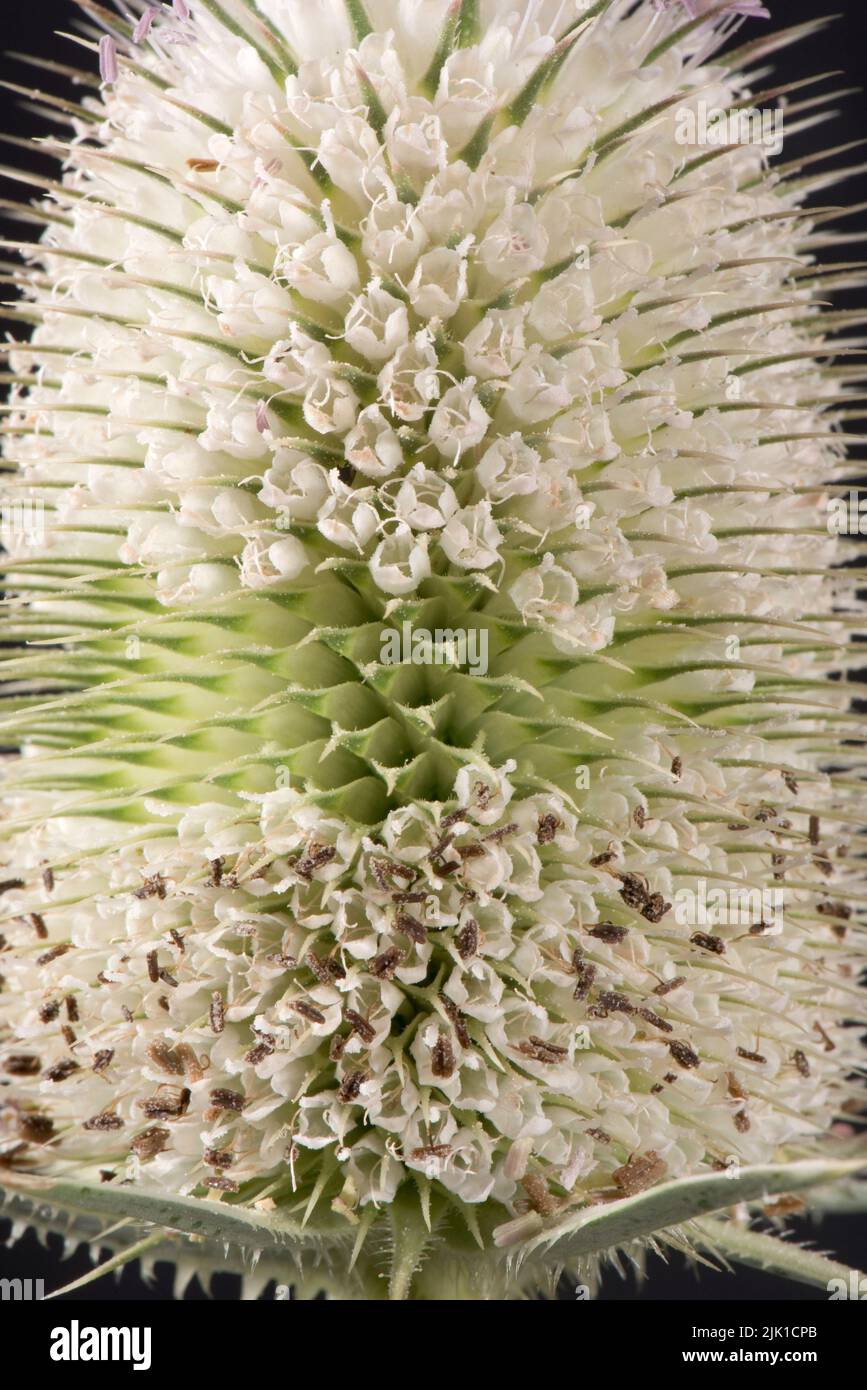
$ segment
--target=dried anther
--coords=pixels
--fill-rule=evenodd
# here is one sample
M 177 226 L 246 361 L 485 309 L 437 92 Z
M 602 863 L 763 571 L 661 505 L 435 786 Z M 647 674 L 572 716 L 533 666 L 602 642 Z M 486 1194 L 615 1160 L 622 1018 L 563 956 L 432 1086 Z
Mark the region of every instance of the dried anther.
M 797 1049 L 793 1054 L 793 1061 L 799 1073 L 805 1078 L 810 1076 L 811 1072 L 810 1065 L 805 1053 L 801 1049 Z
M 455 1068 L 455 1058 L 451 1043 L 448 1038 L 441 1034 L 437 1039 L 431 1050 L 431 1069 L 434 1076 L 441 1079 L 448 1079 L 453 1075 Z
M 145 878 L 141 886 L 134 890 L 133 896 L 141 901 L 155 896 L 161 900 L 166 899 L 167 881 L 159 872 L 149 877 Z
M 633 1156 L 627 1162 L 612 1173 L 612 1180 L 624 1196 L 630 1196 L 645 1189 L 661 1179 L 667 1171 L 667 1165 L 654 1150 L 648 1150 L 646 1154 Z
M 211 1001 L 209 1008 L 209 1020 L 211 1031 L 215 1034 L 222 1034 L 225 1024 L 225 1008 L 223 999 L 219 991 L 213 991 Z
M 48 1142 L 54 1137 L 55 1129 L 53 1121 L 47 1116 L 35 1113 L 24 1113 L 17 1118 L 17 1133 L 21 1139 L 31 1143 L 42 1144 Z
M 650 894 L 646 884 L 640 876 L 634 873 L 629 872 L 617 875 L 621 882 L 620 894 L 627 906 L 637 909 L 642 908 L 650 898 Z
M 454 1028 L 459 1045 L 463 1048 L 469 1048 L 472 1044 L 472 1039 L 470 1035 L 463 1015 L 457 1006 L 444 992 L 440 992 L 438 997 L 448 1017 Z
M 176 1119 L 185 1115 L 188 1109 L 191 1097 L 189 1088 L 159 1087 L 155 1095 L 138 1102 L 139 1106 L 148 1118 L 157 1119 Z
M 207 1165 L 221 1169 L 229 1167 L 235 1162 L 235 1156 L 233 1152 L 229 1150 L 223 1150 L 212 1148 L 206 1148 L 203 1155 L 203 1160 Z
M 568 1050 L 561 1046 L 549 1043 L 532 1034 L 528 1039 L 521 1041 L 518 1045 L 517 1050 L 533 1060 L 548 1065 L 554 1065 L 563 1061 L 568 1055 Z
M 845 921 L 850 919 L 852 915 L 852 909 L 845 904 L 839 902 L 823 901 L 817 905 L 817 911 L 820 915 Z
M 479 928 L 477 922 L 471 917 L 455 936 L 455 943 L 460 960 L 468 960 L 477 954 L 480 940 Z
M 375 1030 L 364 1016 L 352 1009 L 346 1008 L 344 1012 L 344 1018 L 350 1025 L 353 1032 L 357 1033 L 365 1044 L 371 1044 L 375 1037 Z
M 360 1069 L 349 1073 L 343 1078 L 338 1093 L 338 1100 L 344 1104 L 352 1103 L 358 1098 L 362 1085 L 367 1078 L 367 1074 Z
M 239 1189 L 239 1185 L 236 1180 L 223 1176 L 215 1176 L 207 1176 L 203 1181 L 203 1186 L 212 1190 L 229 1193 L 236 1193 Z
M 668 1044 L 670 1054 L 679 1065 L 685 1069 L 691 1069 L 697 1067 L 700 1062 L 699 1056 L 691 1046 L 681 1040 L 673 1039 Z
M 104 1111 L 93 1116 L 83 1123 L 83 1128 L 88 1131 L 111 1131 L 123 1128 L 124 1124 L 123 1119 L 112 1111 Z
M 170 1134 L 168 1130 L 159 1126 L 152 1126 L 139 1133 L 131 1142 L 131 1149 L 140 1159 L 145 1160 L 152 1158 L 163 1151 L 168 1145 L 170 1138 Z
M 401 912 L 397 914 L 396 930 L 403 935 L 407 936 L 417 944 L 425 944 L 428 939 L 428 929 L 418 919 L 407 913 Z
M 42 966 L 49 964 L 72 950 L 72 945 L 68 943 L 62 943 L 53 947 L 49 950 L 38 957 L 36 961 L 37 965 Z
M 591 963 L 579 964 L 576 968 L 577 982 L 572 996 L 576 1000 L 582 1000 L 586 998 L 597 976 L 597 967 Z
M 410 1160 L 416 1162 L 420 1162 L 429 1159 L 440 1159 L 448 1157 L 452 1150 L 450 1145 L 446 1144 L 432 1144 L 413 1149 L 410 1153 Z
M 734 1098 L 744 1100 L 748 1098 L 749 1093 L 743 1086 L 733 1072 L 727 1072 L 726 1075 L 728 1095 Z
M 624 926 L 620 926 L 605 922 L 589 929 L 589 935 L 596 939 L 612 945 L 621 943 L 627 937 L 629 929 Z
M 652 893 L 640 910 L 643 917 L 652 923 L 658 923 L 671 909 L 672 904 L 665 901 L 661 893 Z
M 369 966 L 370 973 L 377 979 L 386 980 L 392 979 L 405 954 L 399 947 L 390 947 L 374 957 Z
M 164 1039 L 160 1038 L 155 1040 L 149 1044 L 146 1050 L 148 1056 L 153 1063 L 162 1070 L 170 1074 L 183 1075 L 184 1069 L 180 1053 Z
M 709 952 L 721 955 L 725 953 L 725 943 L 723 939 L 717 936 L 701 932 L 696 932 L 691 935 L 690 940 L 693 944 Z
M 767 1059 L 761 1054 L 757 1052 L 748 1050 L 738 1045 L 736 1051 L 737 1055 L 742 1058 L 760 1064 L 764 1064 Z
M 303 879 L 310 881 L 315 871 L 329 863 L 336 858 L 337 852 L 336 847 L 323 845 L 314 842 L 309 848 L 307 854 L 295 864 L 295 871 Z
M 247 1102 L 242 1093 L 223 1088 L 216 1088 L 209 1093 L 209 1099 L 211 1106 L 218 1110 L 226 1110 L 236 1112 L 242 1112 Z
M 506 838 L 510 837 L 518 832 L 520 828 L 517 822 L 511 822 L 503 826 L 489 832 L 482 837 L 485 843 L 499 843 Z
M 315 1006 L 304 1000 L 295 999 L 289 1002 L 289 1006 L 300 1015 L 309 1021 L 316 1024 L 323 1024 L 325 1021 L 325 1015 Z
M 536 838 L 539 845 L 549 844 L 555 839 L 557 832 L 560 828 L 562 823 L 558 817 L 552 814 L 547 814 L 540 818 L 538 825 Z
M 4 1069 L 7 1074 L 15 1076 L 30 1076 L 39 1074 L 41 1065 L 39 1057 L 31 1054 L 12 1054 L 4 1061 Z
M 626 996 L 620 993 L 612 991 L 606 991 L 599 994 L 598 1002 L 599 1007 L 607 1012 L 620 1012 L 628 1014 L 635 1012 L 635 1008 Z
M 541 1176 L 527 1173 L 519 1181 L 527 1196 L 527 1201 L 529 1209 L 543 1216 L 552 1216 L 559 1210 L 562 1204 L 560 1200 L 550 1192 L 547 1184 Z
M 637 1014 L 644 1020 L 661 1031 L 668 1033 L 673 1032 L 672 1025 L 648 1008 L 644 1007 L 636 1009 Z

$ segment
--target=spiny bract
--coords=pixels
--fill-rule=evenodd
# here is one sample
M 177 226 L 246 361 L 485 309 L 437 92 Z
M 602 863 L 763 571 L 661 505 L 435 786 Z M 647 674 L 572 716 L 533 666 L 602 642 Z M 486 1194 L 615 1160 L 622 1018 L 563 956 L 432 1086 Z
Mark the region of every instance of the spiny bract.
M 79 74 L 79 100 L 39 98 L 74 134 L 41 144 L 65 169 L 20 216 L 46 229 L 24 252 L 17 320 L 36 329 L 10 350 L 7 639 L 3 741 L 21 751 L 6 764 L 2 1044 L 4 1153 L 13 1186 L 41 1177 L 80 1211 L 161 1211 L 158 1224 L 229 1240 L 250 1220 L 249 1250 L 284 1232 L 314 1285 L 375 1296 L 392 1257 L 392 1293 L 515 1292 L 545 1265 L 509 1258 L 592 1216 L 602 1234 L 590 1253 L 618 1241 L 615 1213 L 707 1178 L 718 1209 L 735 1200 L 718 1175 L 822 1157 L 857 1104 L 859 928 L 858 723 L 845 682 L 850 635 L 864 626 L 844 541 L 829 533 L 827 491 L 845 475 L 844 392 L 861 374 L 826 336 L 848 320 L 819 308 L 827 284 L 813 263 L 826 213 L 803 213 L 801 200 L 830 181 L 791 161 L 773 172 L 760 139 L 702 143 L 701 107 L 732 113 L 773 101 L 745 75 L 805 27 L 714 56 L 751 4 L 563 3 L 551 0 L 176 0 L 172 8 L 82 2 L 102 75 Z M 786 135 L 814 122 L 811 93 L 785 105 Z M 645 1235 L 708 1208 L 651 1214 Z M 744 1195 L 799 1185 L 785 1174 Z

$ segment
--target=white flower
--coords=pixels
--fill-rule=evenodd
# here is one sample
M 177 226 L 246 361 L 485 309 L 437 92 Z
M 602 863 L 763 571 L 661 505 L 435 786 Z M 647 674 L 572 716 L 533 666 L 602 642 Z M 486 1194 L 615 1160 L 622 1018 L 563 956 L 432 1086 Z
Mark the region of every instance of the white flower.
M 280 267 L 283 277 L 288 284 L 313 301 L 327 305 L 335 305 L 345 302 L 346 297 L 358 288 L 359 280 L 357 263 L 350 250 L 332 233 L 321 232 L 295 247 L 288 255 L 280 258 Z
M 417 314 L 423 318 L 447 320 L 455 315 L 467 295 L 467 274 L 468 266 L 466 254 L 470 244 L 468 239 L 455 249 L 441 248 L 427 252 L 421 257 L 407 288 L 411 302 Z
M 409 322 L 407 310 L 404 304 L 382 288 L 381 281 L 373 279 L 365 293 L 359 296 L 347 315 L 345 329 L 346 342 L 358 353 L 372 362 L 383 362 L 390 358 L 409 340 Z
M 462 383 L 447 390 L 437 405 L 430 423 L 429 432 L 431 439 L 443 456 L 458 458 L 466 451 L 481 443 L 487 433 L 491 422 L 490 417 L 478 398 L 475 378 L 469 376 Z
M 379 406 L 370 406 L 359 414 L 356 424 L 345 437 L 344 445 L 347 459 L 360 473 L 373 478 L 384 478 L 394 473 L 401 466 L 403 455 L 399 438 Z
M 430 570 L 427 536 L 414 537 L 410 527 L 400 521 L 378 545 L 370 561 L 371 574 L 378 588 L 391 595 L 400 595 L 414 592 L 422 580 L 428 577 Z
M 498 547 L 503 543 L 503 538 L 491 515 L 491 503 L 484 501 L 469 507 L 460 509 L 448 522 L 440 537 L 442 547 L 451 562 L 463 569 L 479 570 L 487 569 L 499 559 Z

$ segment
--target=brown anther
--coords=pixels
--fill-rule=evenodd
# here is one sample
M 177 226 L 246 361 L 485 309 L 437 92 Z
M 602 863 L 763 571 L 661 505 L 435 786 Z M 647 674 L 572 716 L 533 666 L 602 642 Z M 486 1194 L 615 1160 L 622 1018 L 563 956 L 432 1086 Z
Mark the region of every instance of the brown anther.
M 539 845 L 544 845 L 550 843 L 555 839 L 556 835 L 562 824 L 561 820 L 556 815 L 550 814 L 546 814 L 539 819 L 536 838 Z
M 688 1044 L 681 1040 L 673 1039 L 668 1044 L 669 1052 L 676 1062 L 685 1069 L 691 1069 L 699 1066 L 700 1058 L 696 1051 Z
M 480 936 L 478 924 L 474 919 L 470 918 L 455 936 L 455 944 L 461 960 L 467 960 L 476 955 L 479 946 Z
M 350 1025 L 352 1031 L 358 1034 L 364 1043 L 369 1045 L 375 1038 L 375 1030 L 364 1016 L 350 1008 L 345 1008 L 344 1013 L 344 1018 Z
M 131 1149 L 139 1158 L 146 1160 L 155 1156 L 165 1149 L 170 1139 L 170 1134 L 168 1130 L 159 1126 L 152 1126 L 138 1134 L 131 1142 Z
M 615 925 L 605 921 L 589 929 L 589 935 L 596 939 L 612 945 L 621 943 L 627 937 L 629 929 L 624 926 Z
M 209 1020 L 211 1031 L 215 1034 L 222 1034 L 225 1024 L 225 1008 L 223 999 L 219 991 L 213 991 L 209 1008 Z
M 374 977 L 381 980 L 391 980 L 404 957 L 404 953 L 399 947 L 390 947 L 374 957 L 370 963 L 369 970 Z
M 425 944 L 428 939 L 428 929 L 416 918 L 405 912 L 398 912 L 395 929 L 400 933 L 407 936 L 417 944 Z
M 208 1148 L 204 1150 L 203 1161 L 209 1166 L 221 1169 L 230 1167 L 235 1161 L 235 1156 L 233 1152 L 229 1150 L 223 1150 L 212 1148 Z
M 431 1068 L 433 1076 L 443 1079 L 448 1079 L 453 1075 L 455 1068 L 455 1058 L 451 1043 L 447 1037 L 440 1034 L 431 1050 Z
M 124 1127 L 124 1122 L 121 1117 L 111 1111 L 104 1111 L 91 1117 L 83 1123 L 83 1128 L 88 1131 L 108 1131 L 117 1130 Z
M 658 923 L 670 911 L 672 904 L 665 901 L 661 893 L 652 893 L 640 910 L 643 917 L 652 923 Z
M 159 872 L 149 877 L 146 877 L 140 887 L 134 890 L 133 896 L 141 901 L 155 896 L 161 900 L 165 900 L 167 889 L 167 881 Z
M 321 1024 L 325 1023 L 325 1015 L 313 1005 L 306 1001 L 297 999 L 290 1002 L 290 1007 L 300 1015 L 312 1023 Z
M 71 944 L 67 943 L 60 943 L 38 957 L 36 960 L 37 965 L 42 966 L 49 964 L 72 950 Z
M 41 1064 L 38 1056 L 31 1054 L 12 1054 L 4 1061 L 4 1071 L 8 1074 L 14 1076 L 31 1076 L 39 1074 Z
M 74 1073 L 80 1069 L 79 1064 L 73 1059 L 70 1058 L 62 1060 L 47 1068 L 43 1074 L 46 1079 L 55 1083 L 62 1082 Z
M 612 1173 L 612 1179 L 623 1195 L 630 1196 L 645 1189 L 663 1177 L 667 1170 L 667 1165 L 654 1150 L 648 1150 L 644 1156 L 635 1155 Z
M 691 935 L 690 939 L 691 943 L 709 952 L 720 955 L 725 954 L 725 942 L 721 937 L 701 932 L 696 932 Z
M 344 1104 L 352 1103 L 358 1098 L 362 1085 L 367 1078 L 366 1072 L 360 1070 L 356 1070 L 347 1074 L 342 1081 L 338 1093 L 338 1101 Z
M 442 990 L 438 997 L 454 1029 L 459 1045 L 465 1049 L 472 1046 L 472 1039 L 470 1035 L 463 1015 L 457 1006 Z
M 227 1110 L 240 1113 L 248 1103 L 242 1093 L 223 1088 L 213 1089 L 209 1094 L 209 1100 L 212 1106 L 218 1110 Z

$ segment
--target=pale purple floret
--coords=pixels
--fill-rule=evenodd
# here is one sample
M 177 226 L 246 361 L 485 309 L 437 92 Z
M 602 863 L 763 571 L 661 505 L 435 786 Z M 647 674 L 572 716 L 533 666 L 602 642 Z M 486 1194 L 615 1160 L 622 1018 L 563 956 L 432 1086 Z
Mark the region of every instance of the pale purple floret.
M 133 43 L 138 44 L 142 43 L 148 36 L 154 21 L 159 16 L 159 11 L 154 7 L 150 7 L 143 14 L 136 25 L 132 37 Z
M 103 83 L 111 84 L 117 81 L 118 74 L 117 51 L 115 41 L 107 35 L 100 38 L 99 49 L 99 57 L 100 73 Z
M 173 0 L 173 8 L 176 15 L 181 21 L 186 21 L 190 19 L 190 10 L 186 0 Z

